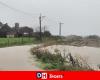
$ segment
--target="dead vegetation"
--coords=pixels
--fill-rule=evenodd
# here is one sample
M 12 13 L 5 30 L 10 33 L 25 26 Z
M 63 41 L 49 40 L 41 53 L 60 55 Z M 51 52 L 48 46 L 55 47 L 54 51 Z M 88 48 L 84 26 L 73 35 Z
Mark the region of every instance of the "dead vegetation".
M 71 53 L 67 53 L 67 55 L 65 51 L 62 53 L 57 49 L 55 49 L 55 54 L 53 54 L 46 49 L 41 49 L 41 47 L 36 47 L 32 49 L 31 50 L 33 56 L 34 56 L 40 61 L 46 65 L 43 67 L 43 69 L 48 70 L 55 70 L 53 69 L 60 70 L 69 70 L 67 71 L 77 70 L 75 71 L 84 70 L 82 71 L 92 70 L 92 68 L 88 65 L 87 60 L 87 59 L 82 57 L 78 55 L 72 56 L 72 54 Z
M 59 42 L 60 44 L 64 44 L 74 46 L 85 46 L 96 47 L 100 47 L 100 37 L 96 35 L 91 35 L 84 37 L 73 35 L 69 35 L 71 36 L 63 37 Z

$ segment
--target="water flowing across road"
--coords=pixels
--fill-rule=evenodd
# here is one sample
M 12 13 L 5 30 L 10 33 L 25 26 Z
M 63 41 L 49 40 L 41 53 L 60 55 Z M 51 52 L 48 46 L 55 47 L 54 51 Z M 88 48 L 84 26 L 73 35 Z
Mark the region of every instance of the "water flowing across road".
M 41 70 L 39 66 L 38 67 L 39 63 L 39 61 L 38 63 L 34 57 L 33 59 L 31 53 L 30 55 L 30 50 L 31 48 L 37 46 L 35 45 L 27 45 L 23 46 L 17 46 L 2 48 L 0 48 L 0 72 L 1 70 L 3 71 L 7 70 L 7 71 L 11 70 L 9 71 L 14 70 L 19 70 L 17 71 L 22 70 L 26 70 L 24 71 L 28 70 L 26 71 L 33 70 Z M 45 47 L 52 52 L 54 49 L 57 49 L 61 51 L 62 53 L 65 49 L 67 55 L 67 52 L 71 52 L 72 54 L 73 55 L 78 54 L 82 56 L 83 57 L 89 58 L 88 59 L 88 61 L 91 66 L 92 67 L 97 70 L 98 70 L 97 64 L 98 65 L 100 65 L 100 48 L 90 47 L 85 47 L 87 46 L 81 47 L 70 46 L 64 45 L 53 45 L 55 46 L 51 46 Z
M 26 70 L 24 71 L 28 70 L 26 71 L 33 70 L 40 70 L 40 68 L 36 65 L 37 63 L 34 58 L 34 61 L 31 57 L 32 55 L 30 53 L 30 49 L 34 46 L 32 45 L 27 45 L 25 46 L 17 46 L 2 48 L 0 48 L 0 70 L 4 70 L 2 71 L 7 70 L 7 71 L 12 70 L 16 70 L 20 71 L 21 70 Z

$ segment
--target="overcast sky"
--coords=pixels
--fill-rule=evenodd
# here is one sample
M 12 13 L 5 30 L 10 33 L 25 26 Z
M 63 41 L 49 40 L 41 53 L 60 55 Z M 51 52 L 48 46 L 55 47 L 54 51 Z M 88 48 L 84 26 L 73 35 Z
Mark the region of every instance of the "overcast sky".
M 4 22 L 5 24 L 6 22 L 13 27 L 15 22 L 19 22 L 21 26 L 27 25 L 33 28 L 35 28 L 39 26 L 38 21 L 39 14 L 42 13 L 43 16 L 46 16 L 43 20 L 42 24 L 46 26 L 53 34 L 58 34 L 59 28 L 59 23 L 60 21 L 64 23 L 62 26 L 62 35 L 68 35 L 72 34 L 79 35 L 88 35 L 93 34 L 100 35 L 100 0 L 0 0 L 1 1 L 4 3 L 5 3 L 10 6 L 20 10 L 28 13 L 32 13 L 33 14 L 32 16 L 30 15 L 24 14 L 20 12 L 14 11 L 8 8 L 3 6 L 4 5 L 0 5 L 0 21 Z

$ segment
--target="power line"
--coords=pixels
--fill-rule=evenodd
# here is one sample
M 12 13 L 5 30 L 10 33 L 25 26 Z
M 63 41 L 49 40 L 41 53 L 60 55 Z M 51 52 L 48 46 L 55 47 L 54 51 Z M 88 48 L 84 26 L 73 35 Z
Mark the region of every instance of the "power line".
M 32 13 L 28 13 L 23 11 L 10 6 L 5 3 L 4 3 L 0 1 L 0 4 L 14 11 L 22 13 L 26 15 L 33 16 L 33 14 Z
M 8 5 L 5 3 L 1 1 L 0 0 L 0 4 L 3 5 L 3 6 L 8 8 L 14 11 L 19 12 L 23 14 L 31 16 L 35 15 L 39 15 L 40 14 L 35 14 L 22 11 L 23 10 L 20 10 Z M 56 23 L 58 23 L 56 21 L 52 20 L 51 19 L 47 17 L 49 20 L 50 21 Z
M 3 3 L 1 0 L 0 3 L 1 5 L 10 9 L 17 12 L 30 16 L 37 15 L 38 15 L 40 14 L 35 14 L 22 11 L 23 10 L 20 10 L 8 5 L 9 4 Z M 40 28 L 40 37 L 42 40 L 41 29 L 41 21 L 42 17 L 45 17 L 41 15 L 40 15 L 39 20 Z M 59 23 L 59 34 L 61 37 L 61 27 L 63 23 Z M 51 19 L 47 17 L 49 20 L 50 21 L 56 24 L 57 22 L 53 20 L 51 20 Z

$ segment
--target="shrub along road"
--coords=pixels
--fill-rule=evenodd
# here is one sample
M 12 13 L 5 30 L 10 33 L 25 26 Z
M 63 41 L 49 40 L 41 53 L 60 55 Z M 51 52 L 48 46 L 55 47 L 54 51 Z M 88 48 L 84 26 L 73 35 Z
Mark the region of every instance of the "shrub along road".
M 13 70 L 26 70 L 24 71 L 29 70 L 27 71 L 32 70 L 40 70 L 40 69 L 37 65 L 37 63 L 34 58 L 33 60 L 30 53 L 30 49 L 34 46 L 30 45 L 25 45 L 27 46 L 17 46 L 2 48 L 0 48 L 0 70 L 4 70 L 2 71 L 8 70 L 6 71 Z

